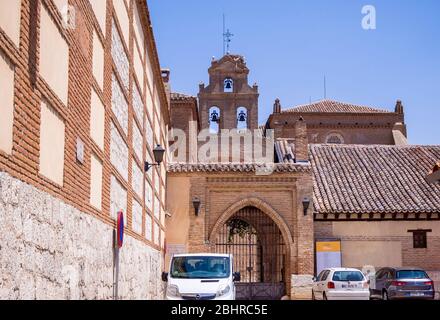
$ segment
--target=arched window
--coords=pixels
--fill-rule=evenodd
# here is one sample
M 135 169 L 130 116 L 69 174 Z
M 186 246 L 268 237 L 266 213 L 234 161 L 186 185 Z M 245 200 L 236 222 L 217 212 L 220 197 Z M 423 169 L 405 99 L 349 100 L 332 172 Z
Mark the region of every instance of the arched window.
M 216 106 L 214 106 L 209 109 L 209 125 L 210 133 L 216 134 L 219 132 L 220 122 L 220 115 L 221 117 L 220 109 Z
M 237 130 L 244 130 L 248 129 L 248 113 L 246 108 L 244 107 L 241 107 L 237 108 Z
M 231 93 L 233 92 L 234 83 L 232 79 L 230 78 L 226 78 L 224 81 L 224 92 Z
M 330 144 L 344 144 L 344 139 L 342 135 L 338 133 L 331 133 L 327 135 L 325 143 Z

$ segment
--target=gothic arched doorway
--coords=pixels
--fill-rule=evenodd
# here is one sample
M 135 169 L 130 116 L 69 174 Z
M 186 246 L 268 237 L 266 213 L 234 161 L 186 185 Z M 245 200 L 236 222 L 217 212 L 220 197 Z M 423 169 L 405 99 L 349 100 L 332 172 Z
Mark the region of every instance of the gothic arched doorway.
M 285 288 L 286 264 L 286 249 L 282 234 L 276 223 L 267 215 L 259 209 L 251 206 L 248 206 L 238 211 L 222 226 L 217 235 L 216 240 L 216 252 L 232 254 L 234 259 L 234 271 L 241 273 L 241 282 L 237 284 L 237 299 L 256 299 L 260 300 L 269 299 L 280 299 L 286 292 Z

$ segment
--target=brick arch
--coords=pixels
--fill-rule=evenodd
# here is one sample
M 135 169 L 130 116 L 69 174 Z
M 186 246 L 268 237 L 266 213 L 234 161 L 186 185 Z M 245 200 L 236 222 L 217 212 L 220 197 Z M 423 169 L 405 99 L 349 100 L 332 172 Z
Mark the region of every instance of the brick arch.
M 268 216 L 278 227 L 285 241 L 287 250 L 290 251 L 294 242 L 289 228 L 284 220 L 272 207 L 262 200 L 257 198 L 246 198 L 232 205 L 227 209 L 223 212 L 214 225 L 209 237 L 209 240 L 211 245 L 215 244 L 216 237 L 223 225 L 236 213 L 240 210 L 246 207 L 251 206 L 256 208 L 260 210 Z

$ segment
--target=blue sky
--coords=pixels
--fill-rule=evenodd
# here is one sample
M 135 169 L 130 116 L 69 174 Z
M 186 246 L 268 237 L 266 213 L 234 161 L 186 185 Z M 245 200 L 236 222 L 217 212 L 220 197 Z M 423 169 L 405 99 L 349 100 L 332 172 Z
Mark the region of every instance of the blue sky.
M 410 144 L 440 144 L 440 0 L 364 0 L 275 0 L 271 1 L 249 0 L 210 1 L 204 0 L 148 0 L 161 66 L 171 68 L 172 91 L 196 95 L 199 82 L 208 82 L 207 69 L 213 56 L 220 58 L 223 52 L 222 31 L 222 14 L 226 14 L 227 24 L 234 36 L 231 45 L 231 53 L 244 55 L 251 71 L 249 83 L 257 82 L 260 90 L 259 122 L 263 124 L 272 110 L 273 101 L 278 97 L 285 108 L 322 99 L 324 94 L 323 85 L 324 74 L 327 79 L 327 98 L 341 101 L 393 110 L 397 99 L 403 100 Z M 377 15 L 377 29 L 366 31 L 361 27 L 362 15 L 361 10 L 364 5 L 374 5 Z

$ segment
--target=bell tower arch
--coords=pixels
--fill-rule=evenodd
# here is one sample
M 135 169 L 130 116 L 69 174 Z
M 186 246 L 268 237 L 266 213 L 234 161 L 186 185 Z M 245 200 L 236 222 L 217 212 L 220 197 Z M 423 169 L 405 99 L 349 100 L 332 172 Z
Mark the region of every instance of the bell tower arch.
M 257 85 L 250 86 L 248 83 L 249 70 L 246 65 L 244 57 L 237 55 L 233 55 L 227 54 L 219 60 L 213 60 L 211 66 L 208 70 L 209 76 L 209 85 L 200 84 L 198 98 L 199 97 L 201 129 L 206 129 L 215 126 L 218 130 L 225 129 L 237 129 L 242 130 L 245 128 L 253 130 L 258 128 L 258 100 L 259 94 Z M 212 113 L 213 107 L 217 107 L 219 110 L 213 117 Z

